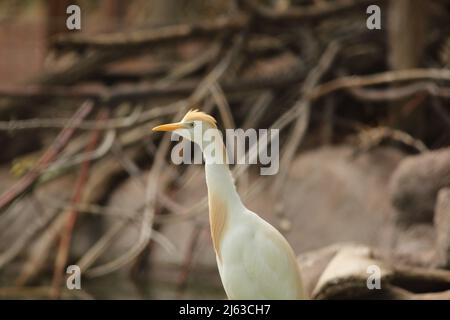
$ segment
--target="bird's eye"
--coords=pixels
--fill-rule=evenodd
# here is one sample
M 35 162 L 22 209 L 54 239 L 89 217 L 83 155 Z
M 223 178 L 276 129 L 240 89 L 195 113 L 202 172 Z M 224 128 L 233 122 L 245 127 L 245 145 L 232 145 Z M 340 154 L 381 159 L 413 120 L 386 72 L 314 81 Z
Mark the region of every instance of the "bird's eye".
M 191 128 L 193 128 L 195 125 L 195 123 L 193 122 L 191 122 L 187 125 Z

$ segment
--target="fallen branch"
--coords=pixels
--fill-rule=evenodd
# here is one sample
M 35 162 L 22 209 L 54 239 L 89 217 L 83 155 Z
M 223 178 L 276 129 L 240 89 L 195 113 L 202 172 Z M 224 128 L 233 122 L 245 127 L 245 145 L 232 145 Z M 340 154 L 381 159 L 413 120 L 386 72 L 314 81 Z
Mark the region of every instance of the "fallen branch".
M 48 86 L 29 85 L 21 87 L 0 87 L 0 98 L 19 99 L 46 99 L 53 98 L 76 99 L 89 99 L 101 102 L 108 105 L 116 105 L 121 102 L 128 101 L 135 102 L 151 98 L 166 97 L 185 97 L 190 95 L 198 86 L 199 82 L 195 80 L 187 80 L 174 83 L 169 86 L 156 84 L 122 85 L 108 89 L 105 87 L 84 87 Z M 220 83 L 221 87 L 225 93 L 231 93 L 255 91 L 260 90 L 281 88 L 302 81 L 305 73 L 298 69 L 298 72 L 294 72 L 287 74 L 275 74 L 264 78 L 242 79 Z
M 450 98 L 450 88 L 443 88 L 434 83 L 430 82 L 418 82 L 407 85 L 401 87 L 397 87 L 382 89 L 349 88 L 349 90 L 352 95 L 358 99 L 363 100 L 375 101 L 396 100 L 400 100 L 418 93 L 426 93 L 429 95 L 444 98 Z
M 450 70 L 446 69 L 407 69 L 405 70 L 400 70 L 390 71 L 364 76 L 347 76 L 336 79 L 318 86 L 310 93 L 309 97 L 312 101 L 320 97 L 342 89 L 348 89 L 379 84 L 426 79 L 450 81 Z
M 236 32 L 244 29 L 248 23 L 248 17 L 239 15 L 232 18 L 228 17 L 216 19 L 213 21 L 209 21 L 192 24 L 183 24 L 159 28 L 152 30 L 136 31 L 125 33 L 108 34 L 91 37 L 87 37 L 78 35 L 65 35 L 57 37 L 52 44 L 59 49 L 79 49 L 92 48 L 106 50 L 128 50 L 135 48 L 153 47 L 157 45 L 172 43 L 194 39 L 203 38 L 209 38 L 228 31 L 232 31 Z
M 242 8 L 247 9 L 258 17 L 266 22 L 287 22 L 291 21 L 308 22 L 342 13 L 358 7 L 366 7 L 371 4 L 375 4 L 375 2 L 380 2 L 382 1 L 364 0 L 350 0 L 328 1 L 324 1 L 319 4 L 304 6 L 291 6 L 282 11 L 273 9 L 262 5 L 259 5 L 257 1 L 251 0 L 240 0 L 239 3 L 244 7 Z
M 176 103 L 164 106 L 151 108 L 150 110 L 145 111 L 141 111 L 141 108 L 137 108 L 128 116 L 109 119 L 97 124 L 96 121 L 84 120 L 77 124 L 70 122 L 70 118 L 40 118 L 21 120 L 0 121 L 0 130 L 8 131 L 34 129 L 53 128 L 62 128 L 66 127 L 71 128 L 76 128 L 82 130 L 106 130 L 126 128 L 148 122 L 154 119 L 173 114 L 178 110 L 179 107 Z

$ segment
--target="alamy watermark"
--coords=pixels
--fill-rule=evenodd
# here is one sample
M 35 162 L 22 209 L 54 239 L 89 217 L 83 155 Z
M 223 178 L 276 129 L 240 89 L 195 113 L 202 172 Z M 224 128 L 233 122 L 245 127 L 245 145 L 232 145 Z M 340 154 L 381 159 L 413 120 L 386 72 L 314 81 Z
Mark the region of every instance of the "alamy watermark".
M 379 266 L 375 265 L 369 265 L 367 268 L 366 273 L 370 274 L 367 279 L 366 283 L 367 287 L 370 291 L 375 289 L 380 290 L 381 288 L 381 270 Z
M 379 29 L 377 30 L 381 29 L 381 10 L 379 6 L 377 5 L 371 5 L 367 7 L 366 12 L 366 13 L 371 15 L 366 19 L 366 27 L 370 30 Z
M 66 270 L 66 273 L 69 274 L 66 281 L 66 285 L 67 289 L 72 290 L 77 289 L 75 290 L 80 290 L 81 288 L 81 270 L 79 266 L 75 265 L 69 265 Z
M 66 26 L 68 30 L 81 30 L 81 8 L 77 5 L 69 5 L 66 9 L 66 13 L 69 15 L 66 20 Z
M 174 164 L 201 164 L 204 162 L 208 164 L 260 164 L 260 175 L 273 175 L 277 173 L 279 169 L 279 129 L 225 129 L 225 139 L 219 130 L 214 128 L 208 128 L 204 130 L 200 121 L 191 129 L 180 129 L 173 133 L 171 137 L 172 141 L 178 142 L 173 148 L 171 154 L 171 159 Z M 181 137 L 187 138 L 188 141 L 180 140 Z M 198 146 L 193 145 L 190 141 L 194 142 Z
M 66 9 L 66 13 L 69 15 L 66 20 L 66 26 L 68 30 L 81 30 L 81 8 L 77 5 L 71 4 Z M 366 19 L 366 27 L 370 30 L 381 29 L 381 8 L 377 5 L 369 5 L 366 10 L 366 13 L 371 15 Z

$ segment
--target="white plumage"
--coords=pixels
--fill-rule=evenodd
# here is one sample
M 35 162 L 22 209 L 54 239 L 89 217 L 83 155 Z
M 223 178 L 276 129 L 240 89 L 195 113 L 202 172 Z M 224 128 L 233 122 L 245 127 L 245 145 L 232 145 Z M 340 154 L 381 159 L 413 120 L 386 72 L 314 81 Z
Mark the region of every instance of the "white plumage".
M 306 295 L 303 289 L 299 267 L 293 250 L 280 232 L 267 222 L 244 206 L 236 190 L 231 173 L 226 163 L 217 163 L 205 152 L 205 169 L 208 194 L 211 231 L 219 271 L 223 286 L 229 299 L 305 299 Z M 201 125 L 203 131 L 208 130 L 217 130 L 214 118 L 202 112 L 195 110 L 188 112 L 181 122 L 154 127 L 153 131 L 172 131 L 199 144 L 202 149 L 212 142 L 206 141 L 197 141 L 193 132 L 195 125 Z M 223 141 L 214 141 L 216 150 L 223 149 Z

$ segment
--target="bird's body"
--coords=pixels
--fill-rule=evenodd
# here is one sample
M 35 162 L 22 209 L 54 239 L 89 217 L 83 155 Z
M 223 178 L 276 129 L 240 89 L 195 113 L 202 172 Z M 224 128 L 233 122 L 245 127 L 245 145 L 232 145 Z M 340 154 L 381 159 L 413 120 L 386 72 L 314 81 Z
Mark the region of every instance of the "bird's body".
M 236 191 L 231 174 L 226 164 L 206 164 L 205 167 L 208 192 L 211 233 L 215 250 L 218 267 L 222 282 L 227 295 L 231 299 L 298 299 L 304 297 L 298 266 L 293 251 L 283 236 L 271 225 L 243 205 Z
M 251 211 L 243 211 L 243 217 L 236 226 L 231 225 L 229 231 L 225 233 L 220 247 L 221 257 L 217 255 L 219 271 L 225 291 L 230 299 L 302 299 L 304 295 L 297 263 L 291 248 L 277 230 Z
M 212 239 L 219 271 L 223 286 L 229 299 L 302 299 L 306 298 L 302 284 L 300 272 L 294 252 L 286 240 L 279 231 L 256 214 L 246 208 L 239 197 L 230 171 L 227 163 L 216 163 L 210 158 L 210 153 L 204 152 L 206 179 L 208 191 L 209 214 Z M 215 129 L 211 122 L 211 118 L 204 118 L 208 115 L 193 110 L 188 118 L 189 113 L 179 124 L 186 123 L 192 119 L 200 121 L 209 122 L 210 129 Z M 157 127 L 156 131 L 178 130 L 172 129 L 175 124 L 170 124 Z M 223 149 L 223 141 L 216 141 L 215 149 L 219 148 Z

